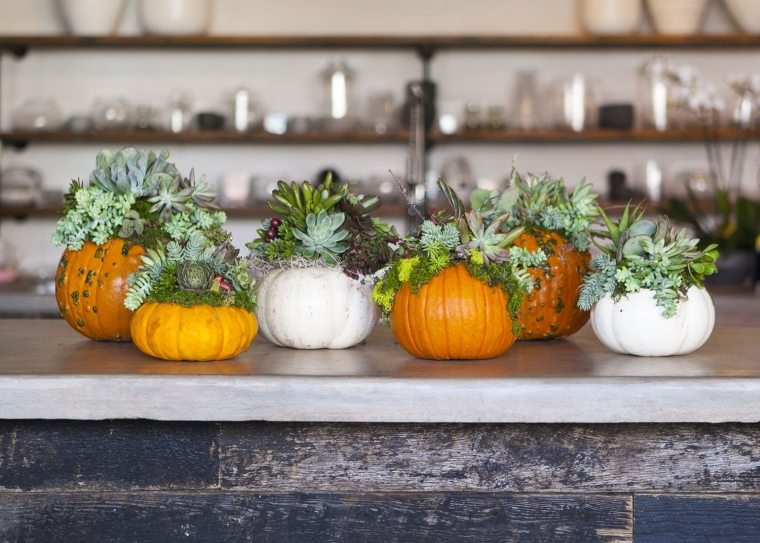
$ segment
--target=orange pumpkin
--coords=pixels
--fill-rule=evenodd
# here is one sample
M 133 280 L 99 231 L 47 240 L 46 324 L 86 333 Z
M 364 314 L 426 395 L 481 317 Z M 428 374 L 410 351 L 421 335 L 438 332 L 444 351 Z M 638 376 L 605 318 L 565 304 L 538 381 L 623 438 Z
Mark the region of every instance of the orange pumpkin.
M 508 295 L 500 288 L 491 287 L 482 281 L 472 277 L 464 264 L 458 264 L 444 269 L 416 293 L 412 292 L 408 284 L 403 284 L 395 297 L 390 317 L 392 331 L 398 343 L 411 354 L 420 358 L 441 360 L 450 359 L 486 359 L 495 357 L 507 351 L 515 341 L 511 318 L 507 309 Z
M 197 361 L 224 360 L 234 357 L 249 347 L 258 330 L 257 322 L 253 313 L 238 307 L 219 307 L 204 305 L 185 307 L 171 303 L 156 303 L 150 302 L 139 307 L 135 313 L 131 323 L 131 331 L 134 344 L 143 352 L 151 356 L 167 360 L 180 360 Z
M 87 241 L 79 251 L 65 250 L 58 265 L 55 281 L 56 290 L 55 295 L 61 315 L 75 330 L 89 338 L 96 340 L 117 341 L 129 341 L 132 313 L 122 305 L 128 289 L 128 276 L 137 270 L 141 262 L 140 256 L 144 253 L 143 247 L 135 244 L 126 245 L 123 239 L 111 239 L 101 246 Z
M 578 309 L 576 304 L 582 279 L 588 268 L 591 254 L 587 251 L 580 252 L 562 236 L 555 232 L 532 228 L 524 232 L 515 241 L 515 245 L 530 250 L 543 249 L 547 255 L 547 269 L 535 269 L 530 272 L 534 282 L 534 290 L 527 295 L 519 310 L 518 321 L 521 327 L 518 339 L 546 339 L 569 336 L 579 330 L 589 320 L 589 313 Z

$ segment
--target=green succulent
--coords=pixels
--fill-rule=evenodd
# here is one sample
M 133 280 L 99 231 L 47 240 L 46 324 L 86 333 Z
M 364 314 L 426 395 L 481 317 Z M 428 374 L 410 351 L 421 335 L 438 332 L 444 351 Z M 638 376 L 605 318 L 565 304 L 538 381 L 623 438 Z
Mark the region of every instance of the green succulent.
M 468 232 L 463 238 L 469 239 L 460 248 L 469 251 L 478 251 L 482 257 L 483 263 L 496 262 L 504 262 L 509 260 L 510 254 L 508 248 L 520 234 L 524 231 L 524 227 L 515 227 L 505 234 L 499 231 L 510 216 L 506 214 L 502 215 L 489 224 L 485 223 L 480 212 L 471 210 L 467 212 L 465 216 Z
M 138 212 L 134 210 L 129 210 L 124 216 L 124 217 L 121 229 L 118 234 L 120 238 L 128 238 L 134 235 L 139 236 L 143 234 L 146 224 L 146 220 L 141 217 Z
M 218 208 L 215 202 L 216 197 L 216 193 L 208 184 L 205 180 L 205 176 L 201 176 L 197 181 L 195 177 L 194 169 L 191 169 L 189 177 L 180 181 L 180 187 L 184 190 L 190 190 L 192 201 L 200 207 Z
M 134 311 L 147 301 L 174 303 L 188 307 L 196 305 L 234 306 L 253 311 L 255 305 L 254 282 L 248 273 L 248 261 L 238 256 L 238 251 L 227 241 L 218 246 L 198 231 L 187 239 L 170 242 L 155 249 L 149 248 L 141 258 L 142 264 L 136 273 L 130 276 L 129 289 L 124 302 L 126 308 Z
M 592 192 L 593 186 L 584 180 L 569 194 L 563 180 L 551 178 L 547 173 L 541 176 L 528 175 L 524 178 L 513 168 L 510 182 L 518 191 L 512 209 L 512 219 L 508 222 L 509 226 L 525 225 L 529 227 L 537 227 L 560 233 L 574 246 L 580 251 L 588 250 L 590 243 L 589 229 L 598 216 L 597 195 Z
M 63 200 L 63 216 L 58 222 L 53 238 L 55 244 L 79 251 L 87 240 L 99 244 L 118 236 L 147 247 L 153 247 L 169 238 L 177 240 L 184 239 L 197 231 L 205 232 L 215 243 L 220 243 L 226 236 L 221 226 L 226 218 L 222 211 L 214 211 L 213 194 L 203 178 L 196 180 L 194 172 L 184 180 L 173 164 L 167 162 L 169 152 L 163 151 L 159 155 L 129 147 L 114 153 L 106 150 L 97 154 L 95 168 L 91 173 L 87 187 L 80 181 L 73 181 Z
M 344 242 L 349 236 L 349 232 L 340 229 L 345 220 L 345 215 L 341 213 L 328 214 L 324 209 L 317 214 L 310 213 L 306 218 L 306 232 L 298 229 L 293 229 L 293 235 L 302 243 L 301 254 L 312 259 L 320 257 L 328 264 L 337 264 L 339 256 L 347 250 L 347 246 Z
M 187 290 L 198 291 L 207 290 L 210 286 L 213 280 L 214 275 L 212 266 L 207 262 L 183 261 L 178 264 L 176 270 L 176 277 L 179 287 Z
M 591 232 L 599 241 L 594 240 L 601 252 L 592 259 L 589 272 L 582 282 L 578 306 L 586 311 L 607 294 L 611 294 L 616 299 L 644 288 L 653 290 L 658 306 L 662 308 L 664 317 L 669 318 L 676 314 L 678 301 L 683 298 L 691 285 L 702 286 L 705 277 L 717 272 L 715 263 L 718 257 L 717 245 L 713 244 L 702 250 L 698 249 L 699 239 L 688 237 L 686 230 L 677 230 L 666 216 L 660 216 L 655 220 L 645 219 L 643 208 L 627 205 L 618 221 L 612 221 L 600 207 L 599 212 L 605 227 Z
M 181 188 L 181 176 L 172 178 L 162 177 L 159 184 L 156 195 L 149 197 L 147 201 L 153 204 L 149 211 L 159 213 L 160 219 L 165 219 L 175 212 L 182 212 L 189 211 L 188 203 L 191 201 L 193 190 L 190 188 Z
M 180 174 L 174 165 L 167 162 L 168 152 L 164 150 L 158 157 L 152 152 L 141 151 L 133 147 L 127 147 L 114 154 L 107 150 L 98 153 L 96 160 L 96 167 L 90 175 L 90 183 L 101 188 L 106 191 L 121 194 L 131 193 L 138 197 L 152 193 L 161 180 L 167 178 L 172 179 Z

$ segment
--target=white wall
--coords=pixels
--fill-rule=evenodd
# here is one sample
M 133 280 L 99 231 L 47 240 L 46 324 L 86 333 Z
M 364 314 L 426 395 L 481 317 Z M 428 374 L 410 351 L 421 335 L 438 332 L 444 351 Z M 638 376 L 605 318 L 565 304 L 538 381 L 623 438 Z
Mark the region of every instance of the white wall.
M 357 73 L 357 92 L 363 98 L 372 90 L 391 90 L 400 101 L 405 81 L 419 76 L 420 65 L 412 52 L 322 51 L 33 51 L 21 62 L 3 56 L 0 82 L 2 127 L 7 130 L 12 112 L 28 97 L 54 96 L 65 114 L 87 112 L 97 97 L 126 97 L 135 102 L 163 106 L 174 89 L 190 90 L 199 109 L 226 109 L 231 91 L 241 85 L 250 86 L 266 109 L 305 115 L 319 112 L 318 74 L 330 60 L 346 59 Z M 216 0 L 212 32 L 220 34 L 570 34 L 579 32 L 574 0 Z M 635 71 L 651 51 L 546 51 L 442 52 L 433 60 L 432 76 L 439 84 L 440 107 L 459 109 L 468 101 L 508 106 L 515 72 L 526 67 L 538 70 L 543 85 L 579 71 L 593 79 L 599 101 L 632 99 L 635 95 Z M 672 180 L 681 171 L 705 167 L 705 155 L 701 144 L 656 144 L 496 145 L 439 145 L 431 155 L 431 168 L 437 172 L 448 156 L 460 154 L 468 158 L 478 178 L 502 179 L 514 153 L 520 153 L 520 168 L 562 175 L 572 184 L 586 176 L 603 191 L 606 174 L 610 168 L 622 168 L 635 178 L 648 158 L 661 160 Z M 183 171 L 193 167 L 215 181 L 230 172 L 249 172 L 266 184 L 278 178 L 307 179 L 324 166 L 334 166 L 352 178 L 384 176 L 389 169 L 403 174 L 405 154 L 404 144 L 361 146 L 171 145 L 172 156 Z M 64 189 L 71 178 L 88 176 L 100 145 L 63 146 L 34 144 L 22 152 L 2 149 L 1 164 L 29 164 L 43 172 L 46 187 Z M 0 226 L 0 234 L 17 246 L 23 269 L 33 273 L 52 272 L 60 252 L 48 242 L 55 221 L 35 219 L 20 223 L 6 219 Z M 63 30 L 50 0 L 0 0 L 0 34 L 59 33 Z M 734 73 L 760 73 L 759 51 L 671 51 L 669 56 L 694 65 L 717 82 Z M 708 19 L 708 32 L 728 31 L 732 28 L 719 3 L 713 3 Z M 254 222 L 232 221 L 232 229 L 240 245 L 253 236 Z M 119 33 L 130 34 L 139 31 L 134 4 L 131 0 Z M 749 159 L 754 173 L 758 161 L 755 146 Z M 756 190 L 754 177 L 747 176 L 747 186 Z

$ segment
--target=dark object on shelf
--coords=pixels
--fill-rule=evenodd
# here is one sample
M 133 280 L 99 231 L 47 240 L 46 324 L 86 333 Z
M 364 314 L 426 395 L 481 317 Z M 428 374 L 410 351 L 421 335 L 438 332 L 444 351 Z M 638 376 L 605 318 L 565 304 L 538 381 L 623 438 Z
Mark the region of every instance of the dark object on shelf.
M 332 180 L 336 185 L 343 183 L 343 180 L 340 173 L 336 169 L 328 167 L 319 171 L 315 177 L 314 182 L 315 186 L 324 182 L 329 174 L 332 176 Z
M 401 109 L 401 122 L 405 128 L 409 128 L 409 123 L 412 106 L 416 98 L 414 94 L 414 89 L 421 87 L 424 106 L 423 120 L 426 131 L 431 129 L 436 118 L 436 83 L 429 80 L 423 80 L 421 81 L 410 81 L 406 86 L 405 101 Z
M 225 124 L 225 117 L 220 114 L 212 112 L 202 112 L 197 114 L 196 119 L 198 128 L 201 130 L 220 130 L 224 128 Z
M 625 103 L 620 103 L 616 104 L 607 104 L 599 107 L 598 123 L 601 128 L 607 128 L 625 130 L 629 130 L 633 128 L 634 118 L 634 105 Z
M 626 182 L 626 174 L 620 170 L 611 170 L 608 174 L 607 180 L 608 186 L 608 197 L 611 201 L 618 202 L 627 200 L 631 196 L 631 191 Z

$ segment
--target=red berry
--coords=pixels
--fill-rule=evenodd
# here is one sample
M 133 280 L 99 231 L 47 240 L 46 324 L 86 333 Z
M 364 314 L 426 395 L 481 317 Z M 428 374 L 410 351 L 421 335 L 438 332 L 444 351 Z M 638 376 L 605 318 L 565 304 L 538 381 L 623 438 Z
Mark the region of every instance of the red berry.
M 281 219 L 275 217 L 270 220 L 270 227 L 278 228 L 281 224 Z

